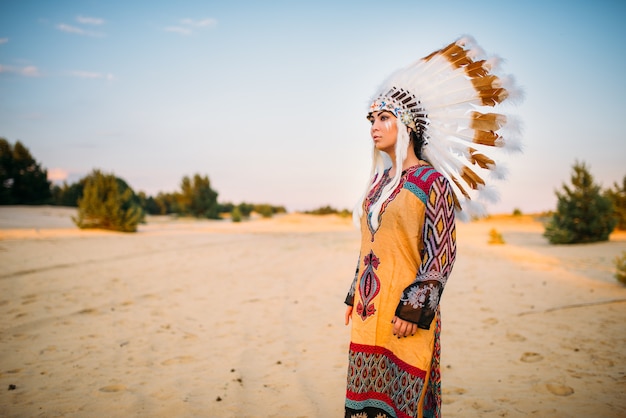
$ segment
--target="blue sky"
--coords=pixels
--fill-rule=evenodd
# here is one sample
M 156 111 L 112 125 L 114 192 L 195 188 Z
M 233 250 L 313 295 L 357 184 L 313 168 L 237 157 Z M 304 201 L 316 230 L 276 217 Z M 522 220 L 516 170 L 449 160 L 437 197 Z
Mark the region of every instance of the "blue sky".
M 574 161 L 586 161 L 597 182 L 607 187 L 626 176 L 626 140 L 623 127 L 626 91 L 624 50 L 626 1 L 391 1 L 176 1 L 1 1 L 0 6 L 0 137 L 23 142 L 54 177 L 75 181 L 97 167 L 125 179 L 135 190 L 150 193 L 177 191 L 183 175 L 208 175 L 222 202 L 265 202 L 301 211 L 328 204 L 340 208 L 352 208 L 366 183 L 370 165 L 369 125 L 365 118 L 368 98 L 387 74 L 466 34 L 472 35 L 485 51 L 504 58 L 503 72 L 513 74 L 525 93 L 526 100 L 514 110 L 524 121 L 524 154 L 503 157 L 509 168 L 509 181 L 496 183 L 502 200 L 489 206 L 489 212 L 510 212 L 516 207 L 527 213 L 555 208 L 555 190 L 568 181 Z

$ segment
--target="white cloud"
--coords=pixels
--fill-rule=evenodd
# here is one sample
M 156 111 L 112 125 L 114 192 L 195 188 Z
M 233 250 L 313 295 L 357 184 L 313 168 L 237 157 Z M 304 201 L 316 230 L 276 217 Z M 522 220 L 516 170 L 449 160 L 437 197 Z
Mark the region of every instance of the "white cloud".
M 105 34 L 98 32 L 88 31 L 78 27 L 62 23 L 56 26 L 57 29 L 64 32 L 76 34 L 84 36 L 99 37 L 103 37 Z
M 165 27 L 165 31 L 170 32 L 178 33 L 184 35 L 190 35 L 192 32 L 192 30 L 188 28 L 186 28 L 175 26 Z
M 69 74 L 75 77 L 87 79 L 105 79 L 109 81 L 111 81 L 115 80 L 115 77 L 110 73 L 100 73 L 96 72 L 78 71 L 73 71 Z
M 213 18 L 208 18 L 197 20 L 188 18 L 186 19 L 182 19 L 179 23 L 183 26 L 170 26 L 165 28 L 165 31 L 177 33 L 185 35 L 189 35 L 193 33 L 193 28 L 206 28 L 213 27 L 217 25 L 217 20 Z
M 35 66 L 27 66 L 21 68 L 20 73 L 21 74 L 25 76 L 36 77 L 40 75 L 38 68 Z
M 0 73 L 16 74 L 28 77 L 39 77 L 41 74 L 36 66 L 30 66 L 20 67 L 1 65 L 0 63 Z
M 83 29 L 65 24 L 59 24 L 56 28 L 64 32 L 70 33 L 74 33 L 82 35 L 86 35 L 86 31 L 83 30 Z
M 196 27 L 212 27 L 216 25 L 217 24 L 217 20 L 213 18 L 207 18 L 200 20 L 186 19 L 182 19 L 181 22 L 182 24 L 191 26 Z
M 0 38 L 0 44 L 4 44 L 8 42 L 8 38 Z
M 100 25 L 104 24 L 104 20 L 105 19 L 82 16 L 77 16 L 76 20 L 80 23 L 83 24 L 98 25 Z

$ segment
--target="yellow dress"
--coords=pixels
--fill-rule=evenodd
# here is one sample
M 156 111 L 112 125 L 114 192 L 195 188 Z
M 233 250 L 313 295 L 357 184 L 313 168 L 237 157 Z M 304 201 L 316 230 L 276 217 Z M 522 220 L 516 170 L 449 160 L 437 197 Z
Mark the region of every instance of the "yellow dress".
M 440 326 L 439 301 L 456 256 L 456 237 L 453 194 L 445 177 L 428 165 L 417 165 L 405 170 L 399 185 L 381 208 L 378 228 L 374 230 L 370 222 L 369 209 L 390 179 L 386 171 L 378 185 L 369 193 L 364 202 L 364 215 L 361 221 L 361 246 L 358 267 L 345 303 L 353 306 L 345 416 L 357 418 L 380 417 L 440 417 L 441 395 L 439 360 L 439 340 Z M 394 315 L 419 325 L 415 335 L 404 338 L 394 337 L 392 320 Z

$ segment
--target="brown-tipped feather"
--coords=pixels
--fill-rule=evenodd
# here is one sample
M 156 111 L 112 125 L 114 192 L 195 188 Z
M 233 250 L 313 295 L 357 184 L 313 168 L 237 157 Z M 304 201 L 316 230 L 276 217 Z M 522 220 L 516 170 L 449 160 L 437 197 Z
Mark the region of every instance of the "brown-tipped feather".
M 496 142 L 500 137 L 498 134 L 492 131 L 486 131 L 476 130 L 474 134 L 473 142 L 477 144 L 485 145 L 490 146 L 496 146 Z
M 470 147 L 468 148 L 470 156 L 469 155 L 468 159 L 472 164 L 476 164 L 484 169 L 490 169 L 490 165 L 491 167 L 495 166 L 495 161 L 483 154 L 478 153 L 476 149 Z
M 497 88 L 495 89 L 486 89 L 478 90 L 478 94 L 481 99 L 483 105 L 488 106 L 494 106 L 499 103 L 505 100 L 508 96 L 508 91 L 503 88 Z
M 453 68 L 458 68 L 469 65 L 473 62 L 471 58 L 467 56 L 467 51 L 462 47 L 458 45 L 454 42 L 443 48 L 439 50 L 434 52 L 427 56 L 423 58 L 424 61 L 428 61 L 438 55 L 442 55 L 444 57 L 449 61 Z
M 481 77 L 485 76 L 489 74 L 490 68 L 485 65 L 486 61 L 484 59 L 479 61 L 473 62 L 469 64 L 465 67 L 466 74 L 470 77 Z
M 471 128 L 473 129 L 485 131 L 496 131 L 506 124 L 507 119 L 505 115 L 494 113 L 482 113 L 474 111 L 470 115 L 472 119 L 470 125 Z
M 469 168 L 464 165 L 461 174 L 462 179 L 473 189 L 475 190 L 478 188 L 478 184 L 485 185 L 484 180 L 480 177 L 473 171 Z
M 441 54 L 443 55 L 444 54 L 451 49 L 456 47 L 457 49 L 458 47 L 455 41 L 445 47 L 433 52 L 427 56 L 423 58 L 424 61 L 428 61 L 433 58 L 437 55 Z
M 455 192 L 454 194 L 454 191 L 451 193 L 455 208 L 460 211 L 462 210 L 462 208 L 458 199 Z
M 469 193 L 467 193 L 458 180 L 455 176 L 451 175 L 450 176 L 451 180 L 453 181 L 456 186 L 461 192 L 468 200 L 471 200 Z M 456 201 L 456 196 L 455 199 Z
M 475 77 L 471 78 L 471 82 L 476 90 L 487 89 L 494 89 L 501 88 L 502 84 L 497 76 L 493 75 L 485 75 L 487 76 Z

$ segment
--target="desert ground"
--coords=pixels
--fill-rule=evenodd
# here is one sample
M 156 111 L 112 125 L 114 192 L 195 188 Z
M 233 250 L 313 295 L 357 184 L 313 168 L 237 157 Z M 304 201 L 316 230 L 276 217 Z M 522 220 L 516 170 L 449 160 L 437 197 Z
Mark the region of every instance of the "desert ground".
M 341 417 L 343 412 L 349 329 L 343 325 L 344 298 L 352 279 L 358 251 L 359 233 L 348 218 L 295 214 L 238 222 L 149 217 L 136 234 L 77 229 L 71 222 L 72 208 L 0 206 L 0 417 Z M 626 250 L 626 232 L 614 232 L 607 243 L 551 246 L 542 235 L 543 225 L 532 216 L 493 216 L 484 220 L 458 224 L 458 258 L 442 299 L 443 330 L 442 335 L 443 417 L 626 417 L 626 288 L 614 279 L 614 258 Z M 488 244 L 492 228 L 501 234 L 505 244 Z

